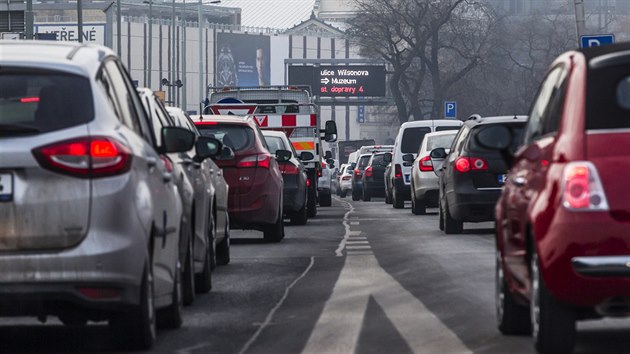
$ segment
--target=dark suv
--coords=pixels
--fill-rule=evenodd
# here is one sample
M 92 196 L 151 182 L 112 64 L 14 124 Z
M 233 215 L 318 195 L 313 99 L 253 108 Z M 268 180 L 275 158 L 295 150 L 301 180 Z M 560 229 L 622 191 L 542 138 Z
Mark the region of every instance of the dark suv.
M 362 201 L 370 201 L 372 196 L 379 197 L 385 197 L 385 180 L 384 178 L 385 170 L 391 158 L 388 161 L 384 158 L 385 154 L 391 154 L 389 153 L 375 153 L 369 160 L 363 173 L 362 180 L 363 184 L 362 193 Z
M 362 178 L 363 172 L 367 166 L 367 165 L 372 155 L 371 153 L 369 154 L 364 154 L 359 157 L 356 165 L 353 171 L 352 180 L 352 200 L 357 201 L 361 199 L 363 192 L 363 182 Z
M 486 149 L 479 146 L 474 138 L 481 127 L 493 125 L 506 125 L 512 129 L 517 137 L 513 142 L 517 143 L 527 120 L 527 116 L 482 117 L 478 115 L 473 115 L 464 124 L 455 139 L 448 155 L 442 147 L 431 151 L 431 155 L 435 170 L 439 177 L 439 227 L 448 234 L 458 234 L 463 232 L 463 222 L 482 222 L 494 220 L 494 208 L 503 188 L 508 168 L 499 151 Z

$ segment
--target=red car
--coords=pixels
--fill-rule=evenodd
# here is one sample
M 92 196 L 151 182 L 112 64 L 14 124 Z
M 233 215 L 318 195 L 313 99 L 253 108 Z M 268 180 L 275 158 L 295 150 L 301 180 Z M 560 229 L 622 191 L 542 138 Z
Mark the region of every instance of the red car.
M 232 116 L 204 115 L 193 120 L 201 135 L 215 138 L 222 142 L 225 148 L 221 154 L 214 159 L 217 166 L 222 169 L 225 179 L 229 185 L 228 210 L 230 221 L 230 229 L 252 229 L 263 231 L 265 241 L 278 242 L 284 237 L 283 212 L 283 181 L 277 160 L 290 159 L 291 153 L 285 150 L 279 150 L 274 157 L 268 150 L 264 137 L 252 118 Z
M 552 65 L 535 99 L 523 137 L 522 146 L 513 157 L 504 149 L 504 155 L 513 164 L 495 211 L 497 255 L 496 260 L 497 317 L 500 331 L 506 334 L 532 333 L 536 348 L 543 353 L 564 353 L 573 350 L 577 320 L 630 315 L 630 44 L 622 44 L 569 52 L 559 57 Z M 506 127 L 486 129 L 478 138 L 479 144 L 500 150 L 507 148 L 512 134 Z

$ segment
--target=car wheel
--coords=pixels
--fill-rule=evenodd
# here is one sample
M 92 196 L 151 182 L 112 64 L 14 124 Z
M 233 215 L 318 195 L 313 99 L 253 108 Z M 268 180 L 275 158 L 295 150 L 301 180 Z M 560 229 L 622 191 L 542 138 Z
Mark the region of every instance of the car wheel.
M 451 215 L 448 206 L 448 205 L 445 201 L 444 212 L 444 230 L 446 234 L 461 234 L 463 231 L 463 223 L 464 222 L 455 220 Z
M 293 215 L 291 217 L 291 224 L 296 225 L 304 225 L 307 223 L 308 217 L 306 207 L 306 205 Z
M 547 288 L 541 276 L 539 266 L 538 258 L 534 245 L 532 255 L 530 262 L 530 268 L 532 283 L 531 287 L 532 291 L 530 305 L 530 312 L 532 335 L 536 349 L 541 353 L 568 353 L 572 352 L 575 340 L 576 332 L 576 311 L 567 305 L 561 303 L 554 298 Z
M 218 265 L 225 265 L 229 264 L 230 260 L 230 235 L 229 220 L 226 220 L 226 225 L 224 233 L 224 239 L 217 245 L 216 261 Z
M 401 194 L 399 194 L 396 190 L 396 188 L 395 187 L 392 191 L 393 198 L 392 201 L 393 208 L 398 209 L 403 209 L 404 207 L 404 199 Z
M 425 215 L 426 213 L 426 205 L 424 201 L 425 200 L 419 199 L 421 200 L 417 199 L 412 193 L 412 213 L 415 215 Z
M 341 190 L 340 194 L 338 195 L 342 198 L 345 198 L 347 195 L 347 191 L 345 190 Z
M 181 264 L 178 260 L 175 275 L 172 294 L 172 301 L 170 305 L 163 309 L 160 309 L 157 314 L 157 323 L 160 328 L 175 329 L 180 328 L 182 324 L 183 294 L 181 273 L 182 274 Z
M 495 271 L 495 294 L 496 312 L 498 328 L 501 333 L 506 335 L 531 334 L 531 326 L 529 310 L 526 306 L 521 305 L 516 302 L 512 294 L 509 290 L 505 281 L 503 268 L 500 259 L 500 254 L 497 250 L 496 254 Z
M 212 287 L 212 267 L 214 255 L 214 246 L 216 230 L 215 222 L 213 213 L 211 214 L 208 221 L 209 223 L 209 227 L 203 266 L 201 273 L 195 275 L 195 289 L 197 293 L 205 294 L 211 291 Z
M 356 190 L 357 189 L 353 189 L 352 192 L 352 200 L 354 201 L 358 201 L 360 200 L 360 196 Z
M 330 191 L 326 193 L 320 193 L 320 198 L 319 205 L 323 207 L 330 207 L 332 204 L 332 197 Z
M 280 242 L 284 237 L 284 226 L 283 221 L 282 212 L 280 209 L 279 215 L 277 220 L 274 224 L 266 226 L 264 230 L 264 240 L 268 242 Z
M 369 190 L 370 189 L 365 188 L 364 187 L 363 192 L 362 200 L 367 202 L 371 201 L 371 196 Z
M 109 326 L 112 337 L 122 349 L 147 350 L 153 346 L 156 338 L 156 323 L 154 301 L 154 288 L 152 268 L 148 261 L 144 269 L 141 283 L 139 304 L 121 314 L 113 316 L 109 321 Z
M 187 306 L 192 304 L 195 298 L 195 285 L 194 262 L 194 256 L 192 242 L 192 235 L 188 241 L 187 251 L 184 262 L 183 277 L 183 303 Z
M 315 217 L 317 214 L 317 199 L 315 191 L 310 191 L 308 192 L 307 201 L 307 211 L 308 217 Z

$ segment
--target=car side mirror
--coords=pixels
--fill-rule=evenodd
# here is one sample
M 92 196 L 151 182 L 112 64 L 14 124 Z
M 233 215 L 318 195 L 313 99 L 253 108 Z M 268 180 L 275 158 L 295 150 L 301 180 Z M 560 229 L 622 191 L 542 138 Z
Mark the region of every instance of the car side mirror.
M 335 167 L 335 160 L 331 158 L 327 158 L 326 161 L 329 167 L 332 169 Z
M 216 160 L 233 160 L 235 157 L 234 151 L 229 147 L 224 145 L 223 146 L 219 155 L 216 156 Z
M 388 152 L 383 155 L 383 161 L 386 163 L 390 163 L 392 160 L 392 154 Z
M 439 177 L 442 173 L 443 172 L 442 167 L 445 160 L 448 154 L 447 155 L 446 149 L 442 148 L 436 148 L 431 151 L 429 157 L 430 155 L 432 165 L 434 173 Z
M 314 154 L 308 151 L 303 151 L 303 153 L 302 151 L 298 157 L 301 161 L 306 161 L 313 160 L 314 158 Z
M 332 159 L 333 155 L 332 157 L 332 153 L 329 149 L 327 152 L 326 150 L 324 157 L 326 160 L 331 159 Z
M 215 157 L 222 151 L 223 145 L 220 141 L 214 138 L 208 137 L 199 137 L 195 145 L 196 155 L 193 159 L 197 162 L 200 162 L 207 158 Z
M 324 140 L 327 142 L 333 142 L 337 141 L 337 126 L 335 121 L 329 120 L 330 121 L 326 121 L 325 125 Z
M 160 150 L 161 153 L 173 153 L 184 152 L 192 149 L 195 143 L 195 134 L 191 131 L 187 129 L 179 127 L 172 127 L 163 127 L 161 131 L 162 144 Z
M 438 159 L 442 159 L 446 158 L 447 155 L 446 150 L 445 148 L 435 148 L 437 149 L 433 149 L 430 153 L 430 157 L 433 158 Z
M 406 162 L 412 162 L 416 159 L 415 158 L 413 154 L 406 154 L 402 156 L 402 160 Z
M 290 160 L 292 156 L 292 152 L 288 150 L 284 150 L 280 149 L 278 150 L 276 150 L 276 157 L 277 161 L 282 162 L 286 162 Z

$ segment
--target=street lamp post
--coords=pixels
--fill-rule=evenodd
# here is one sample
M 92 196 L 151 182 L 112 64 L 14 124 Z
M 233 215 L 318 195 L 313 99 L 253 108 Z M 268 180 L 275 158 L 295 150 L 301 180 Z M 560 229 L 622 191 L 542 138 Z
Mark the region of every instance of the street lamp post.
M 182 17 L 183 21 L 182 32 L 183 30 L 182 39 L 182 57 L 181 55 L 182 66 L 183 84 L 186 85 L 187 79 L 187 55 L 186 51 L 187 47 L 186 43 L 187 39 L 186 12 L 186 0 L 183 0 L 183 15 Z M 181 108 L 185 111 L 187 111 L 187 88 L 185 85 L 182 92 L 182 99 Z
M 177 71 L 176 62 L 176 7 L 175 0 L 172 0 L 172 18 L 171 22 L 172 26 L 172 37 L 171 44 L 172 48 L 171 53 L 171 82 L 174 82 L 176 77 L 176 69 Z M 175 105 L 177 104 L 175 98 L 175 92 L 174 88 L 170 85 L 170 92 L 171 100 Z
M 79 43 L 83 43 L 83 17 L 82 4 L 82 0 L 77 0 L 77 12 L 78 30 L 78 34 L 79 38 L 78 39 Z
M 152 30 L 152 19 L 153 15 L 152 8 L 153 0 L 145 0 L 144 3 L 148 3 L 149 7 L 148 16 L 148 26 L 149 24 L 148 33 L 148 43 L 147 48 L 148 46 L 147 69 L 148 73 L 147 77 L 146 86 L 151 89 L 152 73 L 152 37 L 153 39 Z
M 121 0 L 116 0 L 116 14 L 117 20 L 116 18 L 117 34 L 117 48 L 118 56 L 119 56 L 123 55 L 122 54 L 121 48 L 122 49 L 121 30 L 122 26 L 121 25 L 122 18 L 121 13 Z

